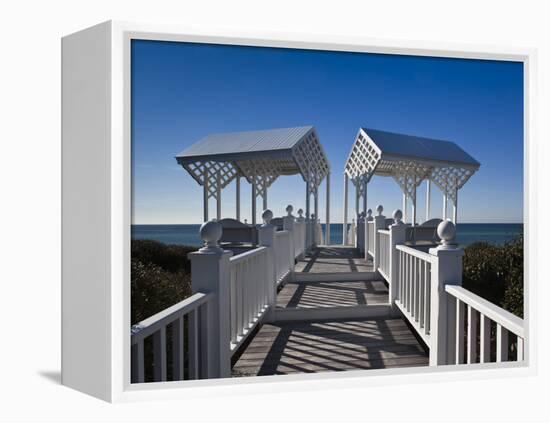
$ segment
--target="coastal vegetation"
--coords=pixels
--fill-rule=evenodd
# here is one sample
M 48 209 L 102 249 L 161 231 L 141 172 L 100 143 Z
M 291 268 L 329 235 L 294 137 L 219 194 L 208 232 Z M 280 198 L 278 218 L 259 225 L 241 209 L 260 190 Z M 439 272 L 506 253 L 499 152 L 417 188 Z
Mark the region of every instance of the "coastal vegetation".
M 131 246 L 131 292 L 132 296 L 131 315 L 132 325 L 186 298 L 191 295 L 190 263 L 186 256 L 190 252 L 195 251 L 197 247 L 190 246 L 170 245 L 150 240 L 133 240 Z M 501 245 L 495 245 L 484 242 L 477 242 L 466 247 L 463 263 L 463 287 L 500 306 L 518 316 L 523 318 L 523 236 Z

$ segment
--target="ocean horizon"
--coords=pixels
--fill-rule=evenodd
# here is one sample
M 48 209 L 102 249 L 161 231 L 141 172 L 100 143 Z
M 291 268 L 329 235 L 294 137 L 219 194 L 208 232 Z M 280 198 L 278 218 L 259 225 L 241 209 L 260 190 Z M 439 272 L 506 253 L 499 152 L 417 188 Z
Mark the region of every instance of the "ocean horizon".
M 131 231 L 131 236 L 132 240 L 142 239 L 155 240 L 167 244 L 198 246 L 202 245 L 199 233 L 200 224 L 132 224 Z M 458 244 L 464 247 L 476 242 L 486 242 L 496 245 L 501 245 L 508 241 L 512 240 L 523 233 L 523 223 L 457 223 L 457 240 Z M 330 223 L 331 235 L 330 244 L 342 244 L 342 223 Z M 325 224 L 322 224 L 323 232 L 325 232 Z

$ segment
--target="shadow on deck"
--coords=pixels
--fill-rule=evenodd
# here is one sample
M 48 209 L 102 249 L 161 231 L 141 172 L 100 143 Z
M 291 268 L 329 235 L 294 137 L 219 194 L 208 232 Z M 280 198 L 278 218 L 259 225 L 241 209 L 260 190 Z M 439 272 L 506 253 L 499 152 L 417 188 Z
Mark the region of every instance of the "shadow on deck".
M 323 273 L 362 272 L 372 272 L 373 268 L 372 261 L 366 261 L 356 248 L 345 246 L 322 246 L 314 249 L 307 255 L 298 261 L 295 267 L 295 272 L 302 273 Z
M 311 254 L 298 262 L 294 276 L 303 280 L 286 282 L 277 295 L 277 306 L 274 313 L 275 322 L 263 325 L 239 357 L 233 368 L 233 376 L 272 375 L 333 371 L 356 370 L 419 366 L 428 365 L 428 355 L 404 320 L 400 318 L 390 317 L 387 285 L 374 273 L 372 262 L 366 261 L 355 248 L 339 246 L 322 246 L 313 250 Z
M 411 331 L 402 319 L 373 319 L 365 320 L 318 322 L 283 322 L 263 325 L 258 333 L 233 367 L 233 376 L 276 375 L 299 373 L 312 373 L 330 371 L 358 370 L 403 367 L 424 366 L 428 365 L 428 356 Z

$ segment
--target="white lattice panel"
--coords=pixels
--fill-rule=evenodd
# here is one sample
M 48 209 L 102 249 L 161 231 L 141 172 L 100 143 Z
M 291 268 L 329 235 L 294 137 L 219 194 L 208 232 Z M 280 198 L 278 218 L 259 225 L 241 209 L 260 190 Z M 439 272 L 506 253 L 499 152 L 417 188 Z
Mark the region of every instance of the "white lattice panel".
M 345 172 L 354 184 L 357 186 L 357 184 L 361 185 L 365 178 L 369 179 L 373 175 L 381 157 L 379 151 L 372 142 L 360 132 L 357 137 L 353 145 L 352 149 L 345 166 Z

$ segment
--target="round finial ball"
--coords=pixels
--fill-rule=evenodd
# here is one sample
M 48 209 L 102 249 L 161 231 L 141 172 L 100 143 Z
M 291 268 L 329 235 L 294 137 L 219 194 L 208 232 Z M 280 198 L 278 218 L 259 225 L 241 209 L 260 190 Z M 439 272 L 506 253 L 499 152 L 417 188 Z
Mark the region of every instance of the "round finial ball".
M 298 211 L 298 214 L 301 216 L 304 212 L 302 211 L 304 210 L 300 208 Z
M 290 212 L 291 214 L 293 210 L 293 206 L 292 205 L 288 205 L 286 208 L 286 212 L 290 214 Z
M 205 243 L 212 244 L 218 242 L 222 235 L 222 226 L 219 222 L 211 220 L 202 224 L 200 228 L 200 234 L 201 238 Z
M 383 212 L 383 207 L 382 205 L 378 205 L 376 209 L 376 211 L 377 211 L 379 215 Z
M 367 211 L 367 215 L 370 216 L 371 216 L 373 212 L 372 213 L 372 209 L 369 208 Z
M 395 209 L 392 215 L 395 222 L 400 222 L 402 220 L 403 214 L 401 210 L 397 209 Z
M 446 243 L 449 243 L 455 239 L 456 232 L 456 228 L 452 221 L 448 220 L 444 220 L 438 225 L 437 229 L 437 233 L 440 238 Z
M 267 209 L 262 213 L 262 218 L 264 221 L 264 222 L 268 223 L 272 220 L 273 216 L 273 212 L 271 210 Z

